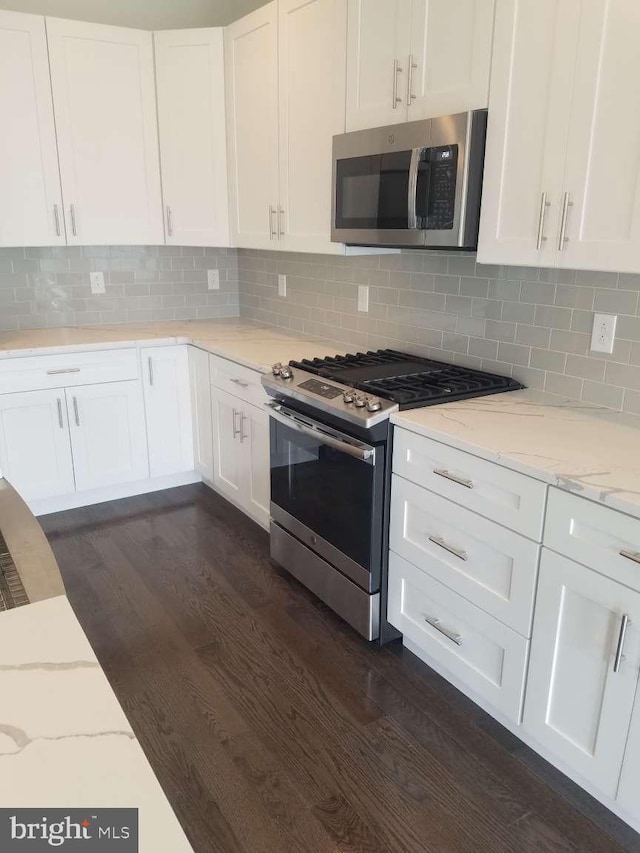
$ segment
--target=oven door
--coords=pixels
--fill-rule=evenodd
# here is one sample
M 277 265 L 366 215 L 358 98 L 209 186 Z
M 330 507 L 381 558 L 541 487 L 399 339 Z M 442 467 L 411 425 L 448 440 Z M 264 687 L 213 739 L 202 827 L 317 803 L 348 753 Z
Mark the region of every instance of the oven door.
M 382 513 L 384 505 L 384 467 L 385 445 L 369 445 L 277 403 L 267 405 L 270 411 L 271 512 L 273 520 L 288 531 L 367 592 L 379 591 L 382 535 Z

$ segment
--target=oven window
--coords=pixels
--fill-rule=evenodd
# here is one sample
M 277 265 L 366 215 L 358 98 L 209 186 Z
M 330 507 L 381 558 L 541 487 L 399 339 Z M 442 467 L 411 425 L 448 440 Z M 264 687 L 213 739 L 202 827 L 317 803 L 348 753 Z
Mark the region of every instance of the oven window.
M 367 570 L 371 569 L 372 548 L 376 546 L 379 550 L 380 537 L 373 520 L 377 516 L 374 510 L 374 502 L 380 495 L 382 477 L 381 466 L 374 466 L 321 443 L 314 438 L 271 419 L 271 499 L 278 506 Z
M 336 169 L 336 227 L 348 229 L 408 229 L 408 193 L 411 150 L 378 155 L 374 155 L 337 160 Z

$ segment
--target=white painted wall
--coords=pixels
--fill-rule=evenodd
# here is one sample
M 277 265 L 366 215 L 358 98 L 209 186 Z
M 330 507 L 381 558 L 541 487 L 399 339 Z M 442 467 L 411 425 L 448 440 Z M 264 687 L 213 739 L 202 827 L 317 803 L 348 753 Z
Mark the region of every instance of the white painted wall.
M 267 0 L 0 0 L 0 7 L 16 11 L 116 25 L 154 29 L 162 29 L 225 25 L 264 4 Z

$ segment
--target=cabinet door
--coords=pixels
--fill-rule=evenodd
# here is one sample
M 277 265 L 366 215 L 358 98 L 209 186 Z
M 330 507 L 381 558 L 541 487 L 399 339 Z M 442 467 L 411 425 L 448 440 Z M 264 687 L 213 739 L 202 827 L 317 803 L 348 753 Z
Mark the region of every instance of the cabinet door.
M 563 765 L 607 796 L 615 797 L 638 679 L 640 655 L 640 594 L 544 548 L 536 604 L 524 719 L 525 729 Z M 630 620 L 625 634 L 626 617 Z
M 61 195 L 44 17 L 5 11 L 0 11 L 0 111 L 4 128 L 0 136 L 0 246 L 65 245 Z
M 567 216 L 566 241 L 558 255 L 558 265 L 563 267 L 634 272 L 640 272 L 640 88 L 640 51 L 637 46 L 640 29 L 640 4 L 635 0 L 592 0 L 583 4 L 577 60 L 573 108 L 564 188 L 570 203 Z
M 181 346 L 151 347 L 141 349 L 150 475 L 154 477 L 193 470 L 193 450 L 188 357 L 187 345 Z
M 245 489 L 244 504 L 248 513 L 264 527 L 268 526 L 270 518 L 270 463 L 269 440 L 269 416 L 265 409 L 245 404 L 242 413 L 241 451 L 244 471 Z
M 0 470 L 26 501 L 74 493 L 75 487 L 64 390 L 48 390 L 6 394 L 0 396 Z
M 332 170 L 332 137 L 345 129 L 345 92 L 346 8 L 342 0 L 279 0 L 279 19 L 280 209 L 279 213 L 281 230 L 280 248 L 304 252 L 343 252 L 343 246 L 330 242 Z
M 189 349 L 189 362 L 193 444 L 195 469 L 209 481 L 213 481 L 213 446 L 211 412 L 211 391 L 209 371 L 209 353 L 192 346 Z
M 346 127 L 348 131 L 394 124 L 407 120 L 407 66 L 410 49 L 411 11 L 411 0 L 348 0 L 347 80 Z
M 223 28 L 202 28 L 159 32 L 154 33 L 163 196 L 165 207 L 165 224 L 166 242 L 170 244 L 200 246 L 229 246 L 229 240 L 223 42 Z
M 77 491 L 97 488 L 145 479 L 149 477 L 149 470 L 142 387 L 139 381 L 126 381 L 66 389 L 66 395 Z
M 232 241 L 237 246 L 249 248 L 272 248 L 277 237 L 278 175 L 278 143 L 277 4 L 272 2 L 225 28 L 225 51 L 229 164 L 230 222 Z
M 617 794 L 617 802 L 635 821 L 637 826 L 640 822 L 640 694 L 640 690 L 636 697 L 629 736 L 624 756 L 622 773 Z
M 163 238 L 152 35 L 144 31 L 47 18 L 51 74 L 68 240 L 70 244 L 155 244 L 163 242 Z
M 562 203 L 562 191 L 580 8 L 580 0 L 497 0 L 484 178 L 477 261 L 488 263 L 553 266 L 555 262 Z
M 238 504 L 242 504 L 244 495 L 242 455 L 239 438 L 240 434 L 243 402 L 237 398 L 211 385 L 211 400 L 213 447 L 213 483 L 218 490 Z
M 415 120 L 487 107 L 493 31 L 494 0 L 420 0 L 413 0 L 410 61 L 408 67 L 408 120 Z

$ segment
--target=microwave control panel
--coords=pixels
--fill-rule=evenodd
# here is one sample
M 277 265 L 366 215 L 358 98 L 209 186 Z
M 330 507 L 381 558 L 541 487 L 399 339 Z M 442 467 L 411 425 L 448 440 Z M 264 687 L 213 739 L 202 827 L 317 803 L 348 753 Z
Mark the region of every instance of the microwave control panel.
M 454 145 L 433 147 L 425 150 L 423 160 L 420 165 L 419 171 L 418 198 L 426 199 L 426 210 L 418 211 L 422 219 L 421 226 L 428 230 L 445 230 L 452 229 L 454 225 L 456 189 L 456 180 L 458 161 L 458 146 Z

